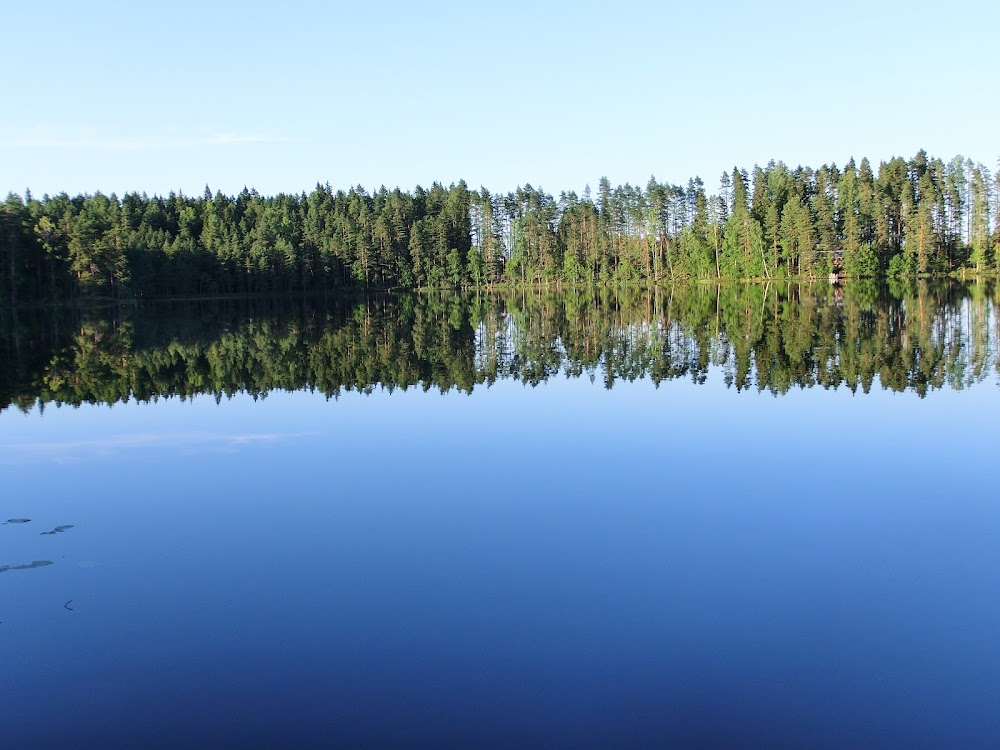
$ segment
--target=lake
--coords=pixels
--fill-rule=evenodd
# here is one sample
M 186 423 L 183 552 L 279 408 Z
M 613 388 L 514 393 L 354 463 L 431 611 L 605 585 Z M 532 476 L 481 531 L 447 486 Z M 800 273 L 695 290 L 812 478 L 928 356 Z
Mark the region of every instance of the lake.
M 995 748 L 1000 740 L 1000 512 L 995 471 L 1000 290 L 989 284 L 856 284 L 843 285 L 731 285 L 614 292 L 395 295 L 333 300 L 213 300 L 91 310 L 5 310 L 0 321 L 0 477 L 0 715 L 10 748 L 101 747 L 540 747 Z

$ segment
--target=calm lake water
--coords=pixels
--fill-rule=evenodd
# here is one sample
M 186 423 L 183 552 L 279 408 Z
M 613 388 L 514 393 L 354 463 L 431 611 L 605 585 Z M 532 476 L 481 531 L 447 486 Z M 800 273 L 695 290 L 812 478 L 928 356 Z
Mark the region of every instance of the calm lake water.
M 0 347 L 0 477 L 0 618 L 0 705 L 5 747 L 527 747 L 994 748 L 1000 745 L 1000 509 L 995 469 L 998 374 L 996 290 L 985 286 L 708 287 L 614 295 L 377 298 L 330 303 L 220 302 L 89 312 L 5 311 Z

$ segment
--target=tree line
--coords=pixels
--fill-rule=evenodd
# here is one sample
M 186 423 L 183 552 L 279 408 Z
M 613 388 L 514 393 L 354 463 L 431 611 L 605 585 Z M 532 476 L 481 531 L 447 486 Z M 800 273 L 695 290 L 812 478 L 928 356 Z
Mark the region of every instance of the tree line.
M 595 192 L 549 194 L 528 184 L 504 195 L 470 189 L 464 181 L 411 191 L 317 186 L 312 192 L 265 197 L 247 188 L 234 197 L 206 189 L 202 196 L 93 195 L 8 196 L 0 211 L 0 293 L 3 304 L 95 298 L 116 300 L 208 295 L 331 293 L 362 289 L 463 288 L 504 285 L 659 283 L 683 279 L 769 279 L 822 277 L 834 271 L 851 277 L 918 276 L 964 271 L 979 274 L 1000 270 L 1000 172 L 994 179 L 986 167 L 958 157 L 946 163 L 921 151 L 911 159 L 894 158 L 873 168 L 867 159 L 838 166 L 791 168 L 781 162 L 723 173 L 718 191 L 709 195 L 700 177 L 678 186 L 650 179 L 646 186 L 613 186 L 603 177 Z
M 617 381 L 647 378 L 656 384 L 681 378 L 698 384 L 720 376 L 728 387 L 783 394 L 794 388 L 822 387 L 867 392 L 874 386 L 923 395 L 946 386 L 959 390 L 1000 372 L 996 325 L 1000 288 L 990 280 L 979 283 L 903 279 L 886 286 L 873 281 L 850 282 L 841 288 L 822 283 L 777 282 L 659 287 L 574 287 L 558 292 L 533 287 L 478 294 L 439 292 L 368 296 L 323 303 L 315 298 L 218 300 L 104 308 L 50 307 L 8 311 L 0 329 L 0 410 L 57 404 L 114 403 L 206 394 L 220 400 L 243 392 L 260 398 L 275 390 L 315 390 L 333 399 L 343 392 L 417 388 L 468 391 L 510 378 L 532 386 L 557 377 L 586 377 L 611 389 Z

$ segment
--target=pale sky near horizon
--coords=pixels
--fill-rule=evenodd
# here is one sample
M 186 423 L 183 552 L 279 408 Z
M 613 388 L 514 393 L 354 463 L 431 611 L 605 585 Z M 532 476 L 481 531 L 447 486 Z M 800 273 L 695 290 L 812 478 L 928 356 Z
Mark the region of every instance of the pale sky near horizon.
M 594 186 L 604 174 L 614 183 L 681 182 L 699 174 L 713 192 L 722 170 L 775 160 L 812 166 L 868 156 L 874 163 L 923 148 L 946 161 L 959 153 L 995 169 L 999 155 L 996 83 L 1000 2 L 960 0 L 944 5 L 925 2 L 730 2 L 674 4 L 625 0 L 615 3 L 433 3 L 213 2 L 79 4 L 59 1 L 42 4 L 19 3 L 4 10 L 1 36 L 6 68 L 0 113 L 0 193 L 128 192 L 200 194 L 206 185 L 230 194 L 250 186 L 265 194 L 308 191 L 317 183 L 396 187 L 458 182 L 502 192 L 528 182 L 554 193 Z

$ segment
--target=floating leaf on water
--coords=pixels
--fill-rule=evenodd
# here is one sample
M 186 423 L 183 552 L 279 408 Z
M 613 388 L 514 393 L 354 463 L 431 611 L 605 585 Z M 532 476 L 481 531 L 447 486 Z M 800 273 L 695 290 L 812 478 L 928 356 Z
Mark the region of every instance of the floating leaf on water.
M 13 524 L 21 524 L 30 522 L 31 519 L 27 518 L 12 518 L 14 519 L 9 519 L 2 525 Z
M 54 535 L 62 532 L 66 530 L 75 527 L 71 524 L 66 525 L 62 525 L 55 527 L 52 531 L 41 532 L 41 535 Z
M 30 563 L 31 564 L 15 565 L 8 565 L 0 566 L 0 573 L 12 570 L 25 570 L 49 566 L 54 564 L 54 561 L 44 560 L 37 560 Z

